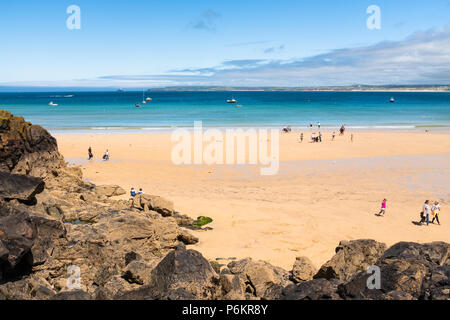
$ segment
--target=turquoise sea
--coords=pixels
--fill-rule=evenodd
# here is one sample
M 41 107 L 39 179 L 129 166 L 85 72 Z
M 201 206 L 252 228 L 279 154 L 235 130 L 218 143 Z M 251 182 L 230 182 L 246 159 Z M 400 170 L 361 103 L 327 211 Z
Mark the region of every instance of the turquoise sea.
M 179 92 L 155 91 L 145 92 L 145 97 L 151 97 L 152 101 L 142 105 L 142 92 L 119 92 L 14 93 L 0 93 L 0 109 L 5 109 L 28 120 L 54 131 L 117 130 L 158 130 L 176 127 L 192 127 L 195 121 L 203 121 L 203 127 L 281 127 L 287 125 L 297 128 L 304 128 L 311 122 L 320 122 L 323 128 L 338 128 L 342 123 L 351 128 L 385 129 L 409 129 L 427 127 L 450 128 L 450 92 L 417 93 L 407 92 L 276 92 L 254 91 L 220 92 Z M 225 102 L 233 97 L 241 107 Z M 49 106 L 50 100 L 59 106 Z M 141 104 L 141 108 L 136 108 L 134 104 Z M 391 97 L 395 98 L 395 103 L 390 102 Z

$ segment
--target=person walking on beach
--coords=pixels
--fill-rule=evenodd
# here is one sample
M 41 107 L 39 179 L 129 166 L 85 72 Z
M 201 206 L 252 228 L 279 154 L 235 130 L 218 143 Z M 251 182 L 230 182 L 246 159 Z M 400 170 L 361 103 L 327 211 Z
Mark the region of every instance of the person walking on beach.
M 439 217 L 440 209 L 440 205 L 438 201 L 435 201 L 434 205 L 432 207 L 432 212 L 433 218 L 431 224 L 432 222 L 433 224 L 436 219 L 439 225 L 440 225 Z
M 88 158 L 89 156 L 88 160 L 91 160 L 93 157 L 93 155 L 91 147 L 89 147 L 88 150 Z
M 318 141 L 321 142 L 322 142 L 322 136 L 321 132 L 319 132 Z
M 354 137 L 353 132 L 351 135 L 351 141 L 353 144 Z
M 304 142 L 303 141 L 304 136 L 302 132 L 300 135 L 300 142 Z
M 316 134 L 314 133 L 312 133 L 311 138 L 312 142 L 316 142 Z
M 107 161 L 109 160 L 109 150 L 107 149 L 103 157 L 104 160 Z
M 333 131 L 332 134 L 332 141 L 334 141 L 335 137 L 335 131 Z
M 429 225 L 429 221 L 430 213 L 431 209 L 429 205 L 429 200 L 426 200 L 423 206 L 423 210 L 421 216 L 421 220 L 420 222 L 421 224 L 425 222 L 427 223 L 427 227 Z
M 380 215 L 384 216 L 386 212 L 386 209 L 387 199 L 383 199 L 381 206 L 381 207 L 380 211 L 378 215 L 382 216 Z
M 318 129 L 322 128 L 321 127 L 321 125 L 319 121 L 317 124 L 318 125 Z

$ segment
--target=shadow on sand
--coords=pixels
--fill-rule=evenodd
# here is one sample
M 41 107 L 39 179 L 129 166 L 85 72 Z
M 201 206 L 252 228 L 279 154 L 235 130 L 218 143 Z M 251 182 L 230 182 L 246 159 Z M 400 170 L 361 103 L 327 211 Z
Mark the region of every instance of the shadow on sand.
M 382 215 L 379 213 L 375 213 L 374 215 L 378 217 L 384 217 L 384 215 Z

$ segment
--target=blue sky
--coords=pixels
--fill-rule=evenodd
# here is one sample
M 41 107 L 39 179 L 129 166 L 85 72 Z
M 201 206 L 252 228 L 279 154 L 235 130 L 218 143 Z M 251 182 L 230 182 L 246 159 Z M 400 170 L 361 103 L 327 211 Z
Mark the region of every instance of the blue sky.
M 450 51 L 450 0 L 419 1 L 393 0 L 326 0 L 304 1 L 295 0 L 187 1 L 183 0 L 149 1 L 62 0 L 48 1 L 15 0 L 0 2 L 0 86 L 52 86 L 147 87 L 173 85 L 224 85 L 257 86 L 261 85 L 286 86 L 374 84 L 450 83 Z M 67 7 L 74 4 L 81 8 L 81 30 L 70 30 L 66 28 Z M 381 10 L 381 30 L 369 30 L 366 26 L 367 15 L 366 10 L 369 5 L 378 5 Z

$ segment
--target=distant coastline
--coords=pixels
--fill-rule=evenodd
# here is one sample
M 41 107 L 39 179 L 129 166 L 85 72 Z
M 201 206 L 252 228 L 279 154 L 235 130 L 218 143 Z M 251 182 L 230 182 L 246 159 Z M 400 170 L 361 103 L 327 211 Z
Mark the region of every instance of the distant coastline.
M 315 92 L 313 91 L 322 92 L 450 92 L 450 85 L 388 85 L 380 86 L 358 85 L 353 86 L 330 86 L 308 87 L 237 87 L 215 86 L 177 86 L 148 89 L 148 91 L 294 91 Z
M 437 84 L 433 85 L 362 85 L 340 86 L 283 87 L 272 86 L 262 87 L 226 86 L 173 86 L 146 88 L 144 89 L 150 92 L 209 92 L 213 91 L 222 92 L 240 92 L 245 91 L 250 92 L 254 91 L 280 92 L 367 92 L 450 92 L 450 84 Z M 111 91 L 130 92 L 141 92 L 143 87 L 131 87 L 127 88 L 111 87 L 26 87 L 4 86 L 0 86 L 0 92 L 5 93 L 13 93 L 18 92 L 22 93 L 33 92 L 58 92 L 62 93 L 67 92 L 107 92 Z

